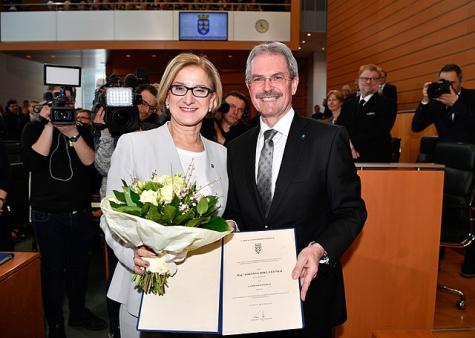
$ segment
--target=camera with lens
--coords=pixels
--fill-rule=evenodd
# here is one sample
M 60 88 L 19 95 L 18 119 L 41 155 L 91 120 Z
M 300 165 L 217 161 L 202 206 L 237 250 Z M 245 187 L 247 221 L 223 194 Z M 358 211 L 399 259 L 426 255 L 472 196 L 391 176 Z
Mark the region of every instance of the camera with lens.
M 450 93 L 451 83 L 450 81 L 443 79 L 439 79 L 439 80 L 430 84 L 427 89 L 427 92 L 430 99 L 434 99 L 439 97 L 443 94 L 448 93 Z
M 51 106 L 50 119 L 53 124 L 60 125 L 71 125 L 76 123 L 76 115 L 74 106 L 70 106 L 71 99 L 73 103 L 75 99 L 64 95 L 64 91 L 61 89 L 60 94 L 53 98 Z
M 134 74 L 127 74 L 123 80 L 112 74 L 109 78 L 106 84 L 97 89 L 93 103 L 93 112 L 97 112 L 100 107 L 103 107 L 105 111 L 105 124 L 111 134 L 117 136 L 140 129 L 139 111 L 137 106 L 143 102 L 141 95 L 135 93 L 135 89 L 143 82 Z
M 79 87 L 81 84 L 81 68 L 72 66 L 44 65 L 44 84 L 53 87 L 60 87 L 59 92 L 48 92 L 43 95 L 44 100 L 42 104 L 51 106 L 50 115 L 51 122 L 56 125 L 71 125 L 76 123 L 76 115 L 74 105 L 74 87 Z M 70 90 L 71 96 L 66 96 L 66 90 Z

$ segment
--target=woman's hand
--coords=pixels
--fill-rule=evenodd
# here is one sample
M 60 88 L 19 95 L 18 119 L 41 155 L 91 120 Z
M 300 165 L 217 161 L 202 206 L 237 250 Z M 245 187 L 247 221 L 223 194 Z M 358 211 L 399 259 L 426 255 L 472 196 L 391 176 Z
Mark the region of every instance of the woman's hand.
M 144 246 L 141 246 L 134 249 L 134 272 L 141 275 L 144 273 L 145 268 L 149 266 L 149 262 L 143 259 L 142 257 L 156 257 L 156 255 L 153 251 L 148 248 Z

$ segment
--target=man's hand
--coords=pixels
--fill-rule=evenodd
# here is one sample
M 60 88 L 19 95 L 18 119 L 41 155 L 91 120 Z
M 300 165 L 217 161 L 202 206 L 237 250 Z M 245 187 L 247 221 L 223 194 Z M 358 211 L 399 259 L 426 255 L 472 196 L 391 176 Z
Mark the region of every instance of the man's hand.
M 359 152 L 357 151 L 351 141 L 350 139 L 350 149 L 352 154 L 352 158 L 355 160 L 359 158 L 360 156 Z
M 433 82 L 425 82 L 422 91 L 422 97 L 423 95 L 422 102 L 426 104 L 429 102 L 429 98 L 427 90 L 428 90 L 428 86 Z
M 295 279 L 300 278 L 301 288 L 301 297 L 302 301 L 305 301 L 306 295 L 311 282 L 317 275 L 319 264 L 319 262 L 325 251 L 321 245 L 316 243 L 303 249 L 299 254 L 297 258 L 297 262 L 292 272 L 292 278 Z
M 94 119 L 93 122 L 95 124 L 104 125 L 105 123 L 105 111 L 103 107 L 100 107 L 96 114 Z
M 156 257 L 156 255 L 153 251 L 148 248 L 144 246 L 141 246 L 134 249 L 134 272 L 141 275 L 144 273 L 145 268 L 149 266 L 149 262 L 143 259 L 142 257 Z
M 455 91 L 451 85 L 450 87 L 450 93 L 443 94 L 437 98 L 435 99 L 438 101 L 442 103 L 447 106 L 452 107 L 457 101 L 459 97 L 457 93 Z

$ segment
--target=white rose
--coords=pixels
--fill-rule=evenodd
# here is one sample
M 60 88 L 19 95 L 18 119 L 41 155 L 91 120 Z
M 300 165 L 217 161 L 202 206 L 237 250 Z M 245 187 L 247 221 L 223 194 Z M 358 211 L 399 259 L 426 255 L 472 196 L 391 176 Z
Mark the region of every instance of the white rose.
M 166 185 L 160 189 L 160 200 L 165 203 L 169 203 L 172 201 L 174 194 L 174 190 L 172 185 Z
M 146 190 L 142 192 L 140 196 L 140 202 L 144 203 L 148 202 L 152 204 L 157 206 L 158 204 L 158 192 L 156 192 L 152 190 Z
M 147 266 L 147 270 L 153 273 L 157 273 L 162 274 L 168 273 L 169 271 L 168 265 L 164 257 L 151 257 L 153 258 L 148 257 L 144 257 L 142 258 L 150 263 L 148 267 Z

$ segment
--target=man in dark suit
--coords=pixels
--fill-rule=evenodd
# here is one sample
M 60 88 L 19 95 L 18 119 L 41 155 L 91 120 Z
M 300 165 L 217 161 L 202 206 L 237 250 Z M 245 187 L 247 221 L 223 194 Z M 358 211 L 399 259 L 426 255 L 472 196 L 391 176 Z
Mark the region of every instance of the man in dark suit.
M 414 115 L 412 122 L 412 130 L 416 132 L 422 131 L 431 124 L 435 125 L 440 141 L 445 142 L 458 142 L 475 144 L 475 90 L 462 88 L 463 71 L 457 64 L 447 64 L 439 71 L 439 80 L 443 79 L 450 82 L 449 93 L 444 93 L 437 97 L 429 98 L 428 88 L 431 82 L 425 82 L 422 93 L 423 97 Z M 460 274 L 464 277 L 471 278 L 475 277 L 475 244 L 471 243 L 465 250 L 464 262 L 461 268 Z
M 296 92 L 299 80 L 297 63 L 288 47 L 277 41 L 256 46 L 249 55 L 246 67 L 246 81 L 253 105 L 260 114 L 259 124 L 230 143 L 228 149 L 229 191 L 225 217 L 235 220 L 240 230 L 267 230 L 294 227 L 296 232 L 298 259 L 291 277 L 301 281 L 301 298 L 304 302 L 305 329 L 292 332 L 272 332 L 267 337 L 331 337 L 333 327 L 346 321 L 346 310 L 342 270 L 339 259 L 351 244 L 362 229 L 366 216 L 365 205 L 360 196 L 360 184 L 348 145 L 349 141 L 344 129 L 336 126 L 322 124 L 310 119 L 299 117 L 292 108 L 292 97 Z M 267 335 L 258 333 L 258 337 Z
M 343 104 L 340 116 L 338 120 L 338 124 L 345 126 L 348 130 L 351 142 L 353 157 L 360 162 L 391 162 L 391 136 L 390 132 L 394 124 L 397 112 L 397 108 L 392 99 L 382 96 L 378 93 L 379 83 L 379 67 L 373 64 L 368 64 L 360 67 L 358 80 L 359 94 L 350 98 Z
M 393 100 L 397 108 L 397 99 L 398 101 L 397 92 L 397 87 L 394 85 L 386 82 L 387 80 L 387 73 L 384 69 L 380 68 L 380 83 L 378 93 L 383 96 L 387 97 Z
M 440 141 L 447 142 L 459 142 L 475 144 L 475 90 L 466 89 L 462 87 L 463 72 L 459 66 L 454 64 L 449 64 L 442 67 L 439 73 L 439 79 L 443 79 L 450 82 L 450 93 L 445 93 L 431 99 L 430 98 L 427 90 L 431 82 L 425 82 L 422 93 L 423 97 L 416 111 L 412 121 L 412 130 L 416 132 L 422 131 L 431 124 L 435 125 Z

